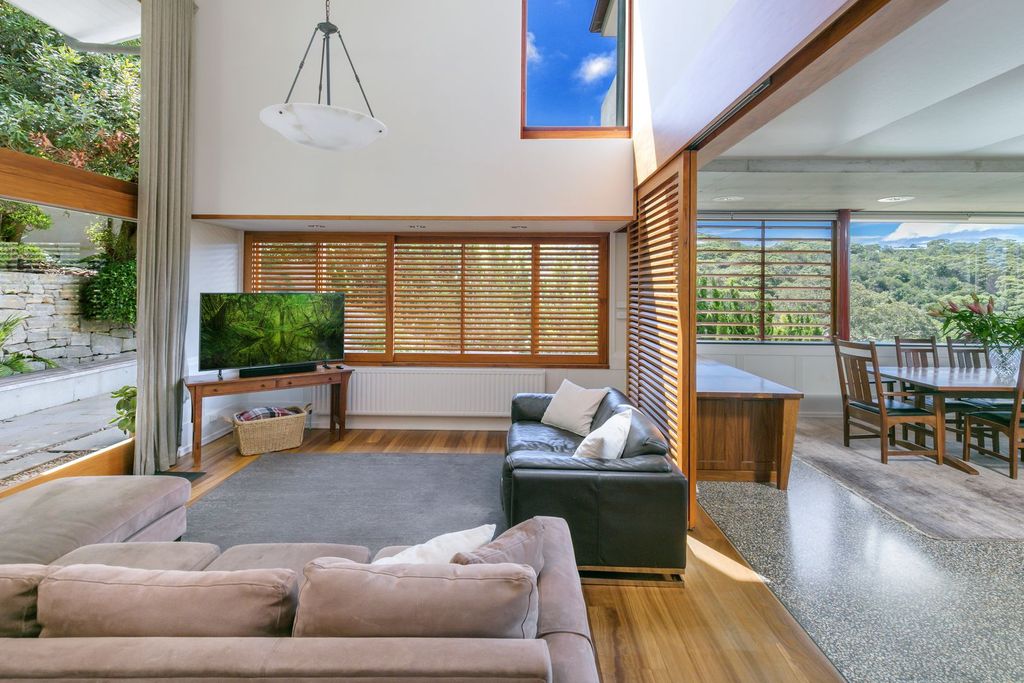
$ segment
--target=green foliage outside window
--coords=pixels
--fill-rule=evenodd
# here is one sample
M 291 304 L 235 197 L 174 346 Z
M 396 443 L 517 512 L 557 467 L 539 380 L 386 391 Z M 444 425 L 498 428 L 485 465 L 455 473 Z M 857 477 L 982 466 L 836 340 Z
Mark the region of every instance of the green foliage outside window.
M 1024 243 L 1010 239 L 989 238 L 976 242 L 963 242 L 939 239 L 916 248 L 902 248 L 871 244 L 855 244 L 851 247 L 850 268 L 851 338 L 861 340 L 892 341 L 896 335 L 911 337 L 943 336 L 941 320 L 929 315 L 929 310 L 951 299 L 958 301 L 979 295 L 987 299 L 990 295 L 1003 302 L 1009 315 L 1024 315 Z
M 136 324 L 137 306 L 137 274 L 136 261 L 106 262 L 94 276 L 89 279 L 82 287 L 81 303 L 82 313 L 86 318 L 116 322 L 132 326 Z
M 46 367 L 55 367 L 56 365 L 52 360 L 40 357 L 32 353 L 16 352 L 10 352 L 5 349 L 12 335 L 24 322 L 28 316 L 11 315 L 0 321 L 0 377 L 6 377 L 16 374 L 31 372 L 35 369 L 34 364 L 41 364 Z
M 7 3 L 0 1 L 0 146 L 6 147 L 124 180 L 136 181 L 138 177 L 140 91 L 140 59 L 136 56 L 77 52 L 66 46 L 59 33 Z
M 52 218 L 43 211 L 38 206 L 0 199 L 0 242 L 20 243 L 27 233 L 38 230 L 48 230 L 52 225 Z

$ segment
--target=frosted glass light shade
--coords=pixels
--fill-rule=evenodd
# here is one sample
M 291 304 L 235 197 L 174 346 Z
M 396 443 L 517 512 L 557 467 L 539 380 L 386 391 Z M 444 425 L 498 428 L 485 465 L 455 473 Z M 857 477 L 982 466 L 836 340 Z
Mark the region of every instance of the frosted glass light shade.
M 292 142 L 328 151 L 359 148 L 367 146 L 388 133 L 385 123 L 365 114 L 349 109 L 327 105 L 307 103 L 288 103 L 268 106 L 260 112 L 260 121 Z

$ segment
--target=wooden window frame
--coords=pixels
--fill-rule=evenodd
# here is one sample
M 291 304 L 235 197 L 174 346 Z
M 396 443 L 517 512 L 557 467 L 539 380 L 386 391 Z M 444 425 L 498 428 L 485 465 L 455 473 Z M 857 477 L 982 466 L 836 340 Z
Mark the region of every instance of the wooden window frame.
M 346 363 L 351 365 L 386 366 L 568 368 L 607 369 L 609 365 L 609 235 L 605 233 L 566 233 L 529 236 L 508 235 L 491 233 L 348 233 L 270 232 L 245 232 L 243 263 L 243 291 L 253 293 L 252 268 L 253 245 L 258 241 L 325 242 L 347 243 L 360 242 L 388 242 L 387 277 L 386 341 L 384 353 L 346 353 Z M 403 243 L 458 243 L 530 244 L 535 246 L 532 270 L 533 283 L 532 345 L 536 344 L 539 334 L 537 301 L 539 286 L 537 254 L 539 245 L 591 243 L 598 245 L 598 351 L 594 358 L 572 355 L 543 355 L 517 356 L 510 354 L 473 354 L 469 357 L 440 353 L 396 353 L 394 349 L 395 279 L 396 245 Z
M 626 126 L 527 126 L 527 88 L 528 66 L 527 54 L 528 36 L 528 0 L 522 0 L 521 43 L 521 98 L 520 135 L 521 139 L 591 139 L 632 138 L 633 109 L 632 94 L 633 72 L 633 0 L 620 0 L 627 3 L 626 66 L 626 82 L 625 96 Z
M 759 250 L 748 250 L 752 253 L 761 253 L 761 262 L 760 287 L 761 291 L 756 299 L 749 299 L 759 303 L 759 309 L 748 312 L 758 314 L 758 338 L 743 338 L 719 339 L 697 333 L 697 340 L 702 343 L 724 344 L 831 344 L 834 337 L 845 338 L 842 334 L 848 335 L 848 305 L 844 308 L 842 304 L 844 295 L 848 299 L 848 257 L 844 260 L 842 254 L 844 248 L 848 251 L 848 242 L 844 240 L 843 224 L 840 217 L 831 221 L 829 244 L 828 253 L 830 257 L 828 278 L 830 291 L 828 316 L 829 334 L 824 338 L 818 339 L 772 338 L 767 335 L 765 321 L 766 312 L 763 305 L 766 299 L 766 279 L 772 276 L 765 273 L 766 257 L 769 252 L 765 248 L 765 243 L 772 239 L 765 234 L 767 229 L 783 229 L 779 226 L 767 227 L 768 220 L 757 218 L 750 221 L 760 223 L 760 228 L 750 226 L 751 230 L 761 229 L 761 245 Z M 714 326 L 715 323 L 700 322 L 699 317 L 702 311 L 698 311 L 698 328 L 702 326 Z M 839 284 L 844 274 L 847 279 L 847 286 L 843 287 Z M 697 277 L 701 277 L 700 266 L 702 262 L 698 261 Z M 695 250 L 698 256 L 701 252 L 699 245 Z M 695 291 L 695 304 L 699 301 Z M 848 221 L 845 233 L 848 237 Z M 827 229 L 823 227 L 806 229 Z M 825 278 L 824 274 L 816 277 Z M 726 322 L 719 325 L 730 325 Z
M 133 221 L 137 220 L 137 200 L 138 188 L 136 184 L 70 166 L 7 148 L 0 148 L 0 194 L 3 198 L 24 203 L 41 205 L 103 216 L 109 216 Z

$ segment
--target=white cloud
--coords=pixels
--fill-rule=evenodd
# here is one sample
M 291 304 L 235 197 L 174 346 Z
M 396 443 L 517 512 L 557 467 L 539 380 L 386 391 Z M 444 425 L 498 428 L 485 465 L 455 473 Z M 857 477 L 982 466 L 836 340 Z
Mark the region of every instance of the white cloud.
M 535 37 L 532 32 L 527 32 L 527 36 L 526 55 L 528 63 L 537 63 L 541 62 L 543 58 L 541 53 L 536 44 Z
M 591 84 L 615 72 L 616 68 L 616 53 L 614 51 L 602 54 L 590 54 L 583 60 L 576 71 L 575 76 L 585 84 Z
M 998 236 L 1002 237 L 1013 234 L 1023 226 L 1006 224 L 924 223 L 907 222 L 902 224 L 890 234 L 883 238 L 882 242 L 926 242 L 931 240 L 948 238 L 971 241 Z

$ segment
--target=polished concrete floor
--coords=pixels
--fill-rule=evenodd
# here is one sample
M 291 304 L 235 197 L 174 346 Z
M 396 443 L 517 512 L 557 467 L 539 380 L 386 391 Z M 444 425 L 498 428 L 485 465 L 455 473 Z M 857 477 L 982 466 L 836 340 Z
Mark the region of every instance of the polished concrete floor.
M 828 476 L 798 459 L 794 461 L 789 490 L 783 493 L 765 484 L 699 482 L 699 502 L 846 678 L 856 682 L 1024 681 L 1024 543 L 1013 541 L 954 541 L 929 538 L 839 484 Z

